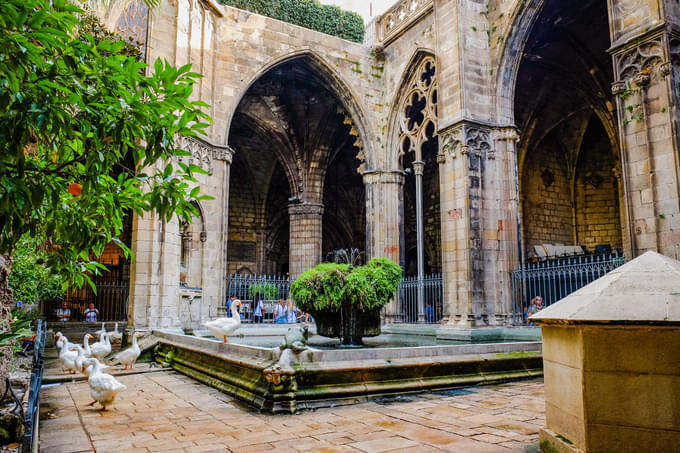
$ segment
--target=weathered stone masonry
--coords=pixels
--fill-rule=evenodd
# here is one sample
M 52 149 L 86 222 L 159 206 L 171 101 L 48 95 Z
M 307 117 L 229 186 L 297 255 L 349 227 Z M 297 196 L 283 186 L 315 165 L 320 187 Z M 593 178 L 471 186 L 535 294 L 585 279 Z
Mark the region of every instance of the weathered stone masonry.
M 677 106 L 680 99 L 680 6 L 673 0 L 587 0 L 576 6 L 552 0 L 401 0 L 368 27 L 366 44 L 360 45 L 205 0 L 167 0 L 148 16 L 147 53 L 150 61 L 160 57 L 179 65 L 190 62 L 203 76 L 193 95 L 205 101 L 214 120 L 207 137 L 193 145 L 195 158 L 212 171 L 199 179 L 203 191 L 215 199 L 201 204 L 201 226 L 182 231 L 176 222 L 164 223 L 151 216 L 133 219 L 133 246 L 137 259 L 131 268 L 130 324 L 137 328 L 192 327 L 214 315 L 225 296 L 225 276 L 235 271 L 299 273 L 323 259 L 324 248 L 358 244 L 371 256 L 385 256 L 404 264 L 416 228 L 409 167 L 423 174 L 425 247 L 431 267 L 444 273 L 444 322 L 464 327 L 509 323 L 511 313 L 509 271 L 519 264 L 518 214 L 526 250 L 544 243 L 622 248 L 629 258 L 651 249 L 677 258 L 680 249 L 680 204 Z M 427 57 L 436 67 L 436 97 L 408 99 L 415 73 Z M 192 268 L 200 264 L 200 289 L 179 288 L 179 260 L 187 256 L 189 243 Z M 407 116 L 428 135 L 413 147 L 403 147 L 402 137 Z M 121 11 L 106 11 L 103 15 L 113 27 L 120 22 Z

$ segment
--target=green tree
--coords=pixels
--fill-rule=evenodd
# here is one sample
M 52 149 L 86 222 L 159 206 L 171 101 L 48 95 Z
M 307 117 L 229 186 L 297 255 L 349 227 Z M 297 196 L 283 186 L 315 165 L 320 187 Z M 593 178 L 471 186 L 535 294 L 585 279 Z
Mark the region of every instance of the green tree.
M 9 276 L 9 285 L 13 292 L 13 298 L 17 301 L 23 301 L 24 303 L 35 304 L 42 301 L 58 299 L 64 296 L 69 280 L 62 274 L 53 272 L 51 268 L 44 264 L 49 260 L 50 251 L 46 250 L 40 239 L 25 236 L 16 247 L 12 259 L 12 270 Z
M 7 283 L 15 249 L 25 235 L 45 239 L 49 255 L 46 264 L 78 285 L 90 280 L 88 274 L 104 268 L 93 259 L 100 255 L 109 241 L 117 241 L 128 256 L 130 251 L 117 239 L 123 228 L 124 213 L 154 211 L 164 220 L 178 214 L 187 222 L 195 211 L 191 203 L 202 198 L 193 175 L 201 169 L 178 161 L 188 152 L 175 148 L 175 136 L 197 136 L 210 120 L 200 109 L 206 105 L 188 100 L 198 74 L 192 73 L 189 66 L 178 68 L 159 60 L 149 69 L 134 56 L 121 53 L 127 43 L 94 36 L 80 27 L 84 12 L 67 0 L 0 0 L 0 192 L 0 306 L 4 320 L 13 297 Z

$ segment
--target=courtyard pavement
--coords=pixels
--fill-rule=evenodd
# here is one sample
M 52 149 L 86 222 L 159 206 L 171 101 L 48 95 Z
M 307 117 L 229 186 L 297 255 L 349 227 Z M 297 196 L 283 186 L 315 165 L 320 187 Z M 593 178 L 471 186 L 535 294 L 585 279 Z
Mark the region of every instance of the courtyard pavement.
M 379 398 L 363 404 L 325 408 L 293 415 L 268 415 L 255 412 L 229 396 L 170 370 L 153 371 L 136 374 L 121 375 L 117 378 L 128 387 L 106 413 L 86 406 L 91 400 L 86 380 L 45 386 L 41 395 L 40 452 L 78 452 L 298 452 L 436 452 L 537 452 L 538 429 L 544 425 L 543 380 L 538 379 L 391 398 Z M 58 374 L 58 370 L 48 366 L 47 374 Z M 106 370 L 117 374 L 118 366 Z

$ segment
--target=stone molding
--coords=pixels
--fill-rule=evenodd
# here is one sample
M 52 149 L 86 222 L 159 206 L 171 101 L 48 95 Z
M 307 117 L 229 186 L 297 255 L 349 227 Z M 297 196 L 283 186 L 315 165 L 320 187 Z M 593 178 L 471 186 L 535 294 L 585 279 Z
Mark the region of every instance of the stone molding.
M 183 156 L 178 160 L 184 163 L 191 165 L 197 165 L 211 174 L 213 173 L 212 165 L 214 160 L 224 161 L 228 164 L 231 164 L 234 152 L 229 146 L 217 146 L 196 138 L 180 136 L 176 141 L 176 147 L 191 153 L 191 156 Z
M 412 26 L 418 22 L 421 17 L 434 10 L 434 0 L 401 0 L 389 9 L 381 16 L 377 19 L 378 37 L 378 41 L 386 46 L 398 38 Z
M 315 203 L 303 203 L 299 204 L 289 204 L 288 209 L 289 215 L 293 216 L 316 215 L 321 216 L 324 212 L 324 205 Z
M 364 184 L 396 184 L 403 185 L 405 178 L 404 172 L 401 170 L 371 170 L 363 172 L 363 178 Z
M 440 152 L 438 155 L 438 161 L 440 164 L 445 163 L 447 156 L 455 160 L 459 155 L 466 156 L 472 155 L 480 157 L 485 155 L 489 159 L 495 159 L 495 152 L 492 139 L 492 130 L 486 127 L 478 125 L 474 123 L 459 123 L 440 133 Z

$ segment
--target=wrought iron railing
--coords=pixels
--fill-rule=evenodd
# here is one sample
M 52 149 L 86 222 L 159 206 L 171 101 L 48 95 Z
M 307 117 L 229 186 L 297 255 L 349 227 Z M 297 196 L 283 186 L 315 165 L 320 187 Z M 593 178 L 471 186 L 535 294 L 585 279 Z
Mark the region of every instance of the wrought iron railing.
M 58 300 L 46 302 L 43 309 L 46 319 L 51 322 L 58 321 L 56 314 L 57 309 L 61 308 L 62 302 L 66 302 L 70 311 L 70 316 L 69 321 L 84 321 L 83 311 L 87 308 L 90 303 L 94 303 L 99 312 L 98 321 L 126 321 L 129 301 L 129 283 L 98 283 L 96 295 L 89 285 L 85 285 L 81 288 L 71 288 L 66 295 L 63 301 Z
M 515 324 L 526 324 L 526 313 L 532 299 L 537 296 L 543 297 L 545 307 L 558 301 L 616 268 L 625 262 L 625 257 L 618 252 L 610 254 L 582 256 L 549 260 L 527 264 L 523 268 L 517 268 L 511 272 L 513 301 L 513 312 Z
M 397 299 L 393 306 L 395 310 L 391 313 L 385 313 L 392 323 L 437 323 L 442 319 L 443 309 L 443 305 L 442 274 L 433 274 L 431 275 L 426 275 L 424 279 L 420 280 L 416 277 L 405 277 L 400 284 L 398 290 Z M 421 305 L 419 302 L 418 295 L 420 286 L 422 286 L 423 300 Z
M 262 297 L 264 303 L 263 322 L 268 323 L 273 323 L 276 305 L 280 299 L 285 300 L 289 299 L 290 283 L 288 276 L 280 275 L 243 275 L 235 274 L 228 277 L 227 282 L 227 298 L 235 296 L 242 301 L 243 305 L 240 311 L 244 322 L 251 322 L 255 321 L 253 314 L 255 301 Z M 226 305 L 222 305 L 218 314 L 221 316 L 230 316 L 226 309 Z
M 28 406 L 24 421 L 25 428 L 23 442 L 23 447 L 22 451 L 26 452 L 37 451 L 38 431 L 37 427 L 40 403 L 40 394 L 42 383 L 44 364 L 44 351 L 47 327 L 47 323 L 39 319 L 37 323 L 36 333 L 34 343 L 34 352 L 32 366 L 31 377 L 29 387 Z

